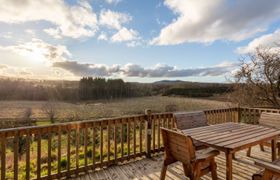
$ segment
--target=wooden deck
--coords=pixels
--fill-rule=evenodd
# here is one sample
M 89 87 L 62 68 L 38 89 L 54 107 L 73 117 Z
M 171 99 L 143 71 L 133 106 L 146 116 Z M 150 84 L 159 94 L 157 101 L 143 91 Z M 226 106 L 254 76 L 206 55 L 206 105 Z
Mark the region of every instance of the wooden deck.
M 114 166 L 100 170 L 94 173 L 90 173 L 86 175 L 81 176 L 73 179 L 86 180 L 124 180 L 137 179 L 150 180 L 159 179 L 162 162 L 163 157 L 162 154 L 154 156 L 152 159 L 139 159 L 135 161 L 126 163 L 122 165 Z M 246 151 L 241 151 L 236 154 L 236 158 L 239 160 L 233 160 L 233 179 L 240 180 L 248 180 L 252 178 L 252 174 L 261 169 L 252 164 L 254 159 L 259 159 L 269 161 L 271 160 L 270 148 L 265 148 L 265 152 L 260 151 L 259 146 L 255 146 L 252 150 L 252 157 L 246 157 Z M 167 173 L 166 179 L 174 180 L 189 179 L 184 176 L 182 167 L 180 163 L 176 163 L 176 164 L 169 166 Z M 216 159 L 217 164 L 218 166 L 217 170 L 219 179 L 225 179 L 226 167 L 225 163 L 225 156 L 222 152 Z M 201 178 L 204 180 L 211 180 L 210 174 Z M 246 162 L 241 162 L 240 160 L 244 161 Z

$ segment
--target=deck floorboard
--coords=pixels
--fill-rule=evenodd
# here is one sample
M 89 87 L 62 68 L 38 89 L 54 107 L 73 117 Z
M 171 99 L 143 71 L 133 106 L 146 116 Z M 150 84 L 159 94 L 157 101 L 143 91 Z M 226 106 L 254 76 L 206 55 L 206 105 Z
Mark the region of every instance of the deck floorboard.
M 129 180 L 133 179 L 134 180 L 138 179 L 145 180 L 150 180 L 159 179 L 160 173 L 163 158 L 162 153 L 155 156 L 151 159 L 144 158 L 135 160 L 135 161 L 125 163 L 121 165 L 114 166 L 96 171 L 96 172 L 80 176 L 72 179 L 87 180 Z M 251 158 L 246 156 L 246 151 L 237 152 L 236 157 L 238 160 L 233 160 L 233 179 L 238 180 L 248 180 L 252 179 L 252 174 L 260 170 L 260 168 L 253 165 L 254 159 L 259 159 L 267 161 L 271 161 L 271 155 L 270 148 L 265 147 L 265 152 L 260 151 L 259 146 L 255 146 L 252 150 Z M 167 171 L 166 180 L 175 180 L 188 179 L 184 175 L 181 163 L 175 163 L 169 166 Z M 226 173 L 225 164 L 225 156 L 222 152 L 217 158 L 216 156 L 218 179 L 225 179 L 225 171 Z M 208 174 L 200 179 L 206 180 L 210 180 L 212 175 Z M 246 162 L 240 162 L 239 160 L 245 161 Z

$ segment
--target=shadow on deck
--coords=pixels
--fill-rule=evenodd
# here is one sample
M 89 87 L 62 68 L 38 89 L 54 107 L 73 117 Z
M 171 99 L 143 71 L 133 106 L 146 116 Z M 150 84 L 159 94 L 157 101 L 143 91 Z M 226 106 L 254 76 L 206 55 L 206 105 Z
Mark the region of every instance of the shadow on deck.
M 151 159 L 138 159 L 135 161 L 116 166 L 114 166 L 104 169 L 102 169 L 94 173 L 89 173 L 89 174 L 77 177 L 76 179 L 83 180 L 124 180 L 137 179 L 150 180 L 159 179 L 162 162 L 163 158 L 162 154 L 156 155 Z M 260 151 L 259 146 L 255 146 L 252 150 L 252 157 L 246 157 L 246 151 L 241 151 L 236 153 L 237 160 L 233 160 L 233 179 L 240 180 L 245 180 L 252 179 L 252 174 L 256 172 L 261 169 L 253 165 L 254 159 L 259 159 L 267 161 L 271 161 L 271 157 L 270 148 L 266 148 L 264 152 Z M 168 167 L 166 179 L 179 180 L 184 179 L 188 179 L 184 175 L 181 163 L 176 163 Z M 216 159 L 217 164 L 218 166 L 217 171 L 219 179 L 225 179 L 226 166 L 225 157 L 224 153 L 221 153 Z M 212 179 L 209 173 L 202 178 L 204 180 Z

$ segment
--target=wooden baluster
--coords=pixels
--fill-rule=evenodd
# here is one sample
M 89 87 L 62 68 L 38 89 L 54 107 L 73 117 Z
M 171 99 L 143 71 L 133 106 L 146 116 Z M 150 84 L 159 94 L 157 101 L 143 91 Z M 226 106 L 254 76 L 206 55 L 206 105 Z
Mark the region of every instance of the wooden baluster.
M 144 152 L 143 151 L 142 147 L 143 148 L 142 146 L 143 144 L 142 140 L 143 142 L 142 135 L 142 119 L 143 121 L 142 116 L 139 121 L 139 138 L 140 142 L 139 147 L 140 145 L 139 149 L 140 147 L 140 153 Z
M 51 127 L 49 127 L 48 130 L 48 156 L 47 154 L 48 158 L 48 163 L 47 161 L 48 165 L 48 173 L 47 171 L 48 175 L 49 179 L 51 176 L 51 160 L 52 162 L 51 152 L 52 134 Z
M 147 129 L 145 129 L 146 135 L 145 140 L 146 146 L 145 144 L 146 152 L 146 156 L 147 158 L 151 158 L 151 143 L 152 137 L 151 139 L 152 132 L 151 134 L 152 126 L 151 120 L 152 122 L 151 114 L 151 110 L 147 109 L 145 110 L 146 120 L 146 124 L 145 128 Z
M 232 108 L 230 108 L 229 111 L 229 120 L 230 122 L 234 122 L 233 118 L 231 117 L 233 116 L 232 112 Z
M 14 140 L 14 179 L 17 180 L 18 178 L 18 157 L 19 141 L 19 132 L 20 131 L 16 130 Z
M 122 122 L 121 125 L 121 157 L 123 161 L 124 155 L 124 128 L 123 119 L 120 121 Z
M 221 113 L 220 109 L 218 110 L 216 110 L 218 119 L 217 118 L 218 124 L 222 123 L 221 117 Z
M 220 123 L 224 123 L 223 112 L 220 108 L 219 113 L 219 117 Z
M 6 137 L 5 135 L 7 134 L 3 133 L 0 135 L 2 135 L 1 140 L 1 180 L 4 180 L 6 176 Z
M 110 133 L 111 130 L 109 121 L 108 120 L 107 131 L 107 164 L 109 167 L 110 159 L 110 139 L 111 131 Z
M 215 119 L 215 115 L 214 111 L 210 111 L 211 115 L 212 122 L 211 120 L 212 124 L 216 124 Z
M 103 124 L 101 121 L 100 132 L 100 159 L 101 167 L 103 167 Z
M 128 150 L 127 155 L 129 160 L 130 152 L 130 120 L 132 119 L 128 118 L 127 119 L 127 146 Z
M 88 130 L 87 123 L 85 124 L 84 133 L 84 162 L 86 172 L 88 167 L 87 154 L 88 139 Z
M 152 118 L 152 143 L 153 151 L 155 151 L 155 122 L 158 117 L 158 115 L 153 115 Z
M 170 130 L 171 128 L 171 120 L 169 116 L 167 115 L 162 115 L 164 118 L 167 118 L 167 124 L 168 124 L 167 126 Z M 161 118 L 161 114 L 160 116 L 159 114 L 159 118 Z
M 211 110 L 211 114 L 212 118 L 213 122 L 212 120 L 213 124 L 216 124 L 215 114 L 214 110 Z
M 58 150 L 57 152 L 58 162 L 57 166 L 58 172 L 58 178 L 61 177 L 61 127 L 62 126 L 58 125 L 58 148 L 57 146 Z
M 133 120 L 133 152 L 135 158 L 136 152 L 136 121 L 134 117 Z
M 160 138 L 161 134 L 160 136 L 160 131 L 161 119 L 163 118 L 158 118 L 157 121 L 158 122 L 157 125 L 157 135 L 158 139 L 157 137 L 158 143 L 157 141 L 158 147 L 159 150 L 161 146 L 160 143 Z
M 75 159 L 76 157 L 76 168 L 75 173 L 76 171 L 76 176 L 78 176 L 79 172 L 79 154 L 80 138 L 80 124 L 77 124 L 76 127 L 76 138 L 75 142 L 76 142 L 75 144 L 76 148 L 75 153 L 76 151 Z
M 252 109 L 249 109 L 248 113 L 251 125 L 252 124 L 254 124 L 253 119 L 252 113 Z
M 175 120 L 172 113 L 171 115 L 170 113 L 170 117 L 172 120 L 172 128 L 175 128 Z
M 92 144 L 93 142 L 92 147 L 92 156 L 93 168 L 93 172 L 95 169 L 96 157 L 95 153 L 96 155 L 96 149 L 94 148 L 96 148 L 95 144 L 96 140 L 96 133 L 95 124 L 93 121 L 92 134 L 93 141 Z
M 116 119 L 114 122 L 114 162 L 116 165 L 117 161 L 117 152 L 118 154 L 117 149 L 117 128 Z
M 71 154 L 70 155 L 71 141 L 71 130 L 69 126 L 67 129 L 67 177 L 70 177 L 71 160 L 70 158 Z
M 41 132 L 39 129 L 37 137 L 37 179 L 40 179 L 41 177 Z
M 223 115 L 224 123 L 228 122 L 227 115 L 227 109 L 223 109 L 222 112 L 223 110 Z
M 31 139 L 30 135 L 31 136 L 30 134 L 30 130 L 27 130 L 26 139 L 26 179 L 30 179 L 30 137 Z

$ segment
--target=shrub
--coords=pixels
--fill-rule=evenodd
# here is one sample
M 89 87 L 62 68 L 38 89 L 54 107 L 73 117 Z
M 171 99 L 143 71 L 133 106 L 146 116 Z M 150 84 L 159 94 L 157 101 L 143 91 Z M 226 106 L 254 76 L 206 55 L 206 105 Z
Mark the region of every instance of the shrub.
M 86 156 L 89 158 L 93 157 L 92 156 L 92 150 L 90 149 L 86 152 Z
M 169 104 L 165 106 L 165 111 L 168 112 L 174 112 L 178 110 L 178 106 L 175 104 Z
M 68 163 L 66 159 L 62 159 L 60 162 L 60 165 L 62 168 L 66 168 Z

